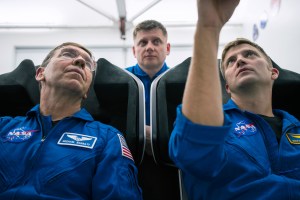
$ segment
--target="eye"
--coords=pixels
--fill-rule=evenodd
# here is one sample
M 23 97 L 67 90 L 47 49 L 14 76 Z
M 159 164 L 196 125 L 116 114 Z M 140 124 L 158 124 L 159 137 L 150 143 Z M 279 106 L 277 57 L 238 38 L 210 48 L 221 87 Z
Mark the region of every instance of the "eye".
M 161 43 L 159 39 L 155 39 L 153 42 L 153 44 L 157 46 L 158 45 Z
M 250 57 L 256 55 L 256 53 L 250 50 L 245 52 L 245 57 Z
M 235 61 L 235 59 L 236 58 L 232 57 L 228 59 L 226 63 L 226 66 L 229 67 L 233 65 Z
M 139 42 L 139 46 L 143 46 L 142 47 L 147 45 L 147 41 L 143 40 Z
M 76 58 L 77 56 L 78 55 L 73 52 L 63 52 L 61 55 L 61 56 L 69 58 Z

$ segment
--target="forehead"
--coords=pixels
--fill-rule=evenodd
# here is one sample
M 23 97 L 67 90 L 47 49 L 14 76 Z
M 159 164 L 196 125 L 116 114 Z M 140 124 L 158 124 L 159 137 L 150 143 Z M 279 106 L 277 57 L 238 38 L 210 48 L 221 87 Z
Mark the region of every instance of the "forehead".
M 163 40 L 163 39 L 167 37 L 165 35 L 164 37 L 162 30 L 158 28 L 154 28 L 156 29 L 146 30 L 142 30 L 138 31 L 135 39 L 137 41 L 144 39 L 148 39 L 148 40 L 152 39 L 159 38 Z
M 68 45 L 67 46 L 63 46 L 62 48 L 57 49 L 55 54 L 57 54 L 55 55 L 62 53 L 60 52 L 65 52 L 72 51 L 77 52 L 81 55 L 86 57 L 90 57 L 90 55 L 84 50 L 76 46 Z
M 228 49 L 224 58 L 225 58 L 225 60 L 230 57 L 235 56 L 240 53 L 246 50 L 251 50 L 256 52 L 262 55 L 262 54 L 258 49 L 251 45 L 246 43 L 242 43 L 244 44 L 240 44 L 232 47 Z

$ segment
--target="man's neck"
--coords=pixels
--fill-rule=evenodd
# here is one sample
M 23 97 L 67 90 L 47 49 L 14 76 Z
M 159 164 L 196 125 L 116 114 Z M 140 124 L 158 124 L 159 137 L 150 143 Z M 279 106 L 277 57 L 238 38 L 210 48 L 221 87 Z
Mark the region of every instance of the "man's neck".
M 163 65 L 159 67 L 147 67 L 139 65 L 140 67 L 151 79 L 162 69 Z
M 232 95 L 231 99 L 236 103 L 238 107 L 242 110 L 248 111 L 254 113 L 263 115 L 271 117 L 275 115 L 273 115 L 272 106 L 272 102 L 271 95 L 263 95 L 265 94 L 257 95 L 259 94 L 252 96 L 254 95 L 248 96 L 250 95 L 243 95 L 245 96 L 237 95 L 239 96 Z
M 53 121 L 60 120 L 68 116 L 70 116 L 81 109 L 81 101 L 77 100 L 74 99 L 76 98 L 67 98 L 67 96 L 57 96 L 53 95 L 51 96 L 45 95 L 41 95 L 40 104 L 40 111 L 42 115 L 46 116 L 51 115 Z

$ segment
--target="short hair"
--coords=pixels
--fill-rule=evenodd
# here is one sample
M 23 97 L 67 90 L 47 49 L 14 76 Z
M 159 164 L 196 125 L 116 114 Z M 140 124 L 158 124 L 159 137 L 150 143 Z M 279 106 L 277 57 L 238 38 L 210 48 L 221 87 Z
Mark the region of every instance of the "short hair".
M 221 62 L 219 68 L 220 66 L 220 70 L 223 77 L 225 80 L 224 71 L 224 60 L 226 55 L 230 48 L 243 44 L 248 44 L 254 47 L 262 53 L 266 59 L 270 66 L 271 67 L 272 67 L 272 63 L 271 59 L 268 55 L 264 50 L 264 49 L 257 44 L 245 38 L 238 38 L 230 42 L 226 45 L 225 46 L 222 53 Z
M 161 23 L 155 20 L 147 20 L 143 21 L 136 25 L 133 32 L 133 38 L 135 39 L 137 35 L 138 32 L 141 31 L 149 31 L 155 29 L 160 29 L 162 31 L 163 35 L 167 37 L 168 35 L 167 31 L 164 25 Z
M 88 53 L 90 57 L 94 60 L 92 53 L 88 49 L 81 45 L 77 43 L 73 42 L 66 42 L 64 43 L 63 43 L 57 46 L 49 52 L 47 56 L 45 58 L 40 66 L 42 67 L 46 67 L 50 61 L 51 57 L 52 58 L 56 51 L 66 46 L 74 46 L 79 48 L 83 50 Z

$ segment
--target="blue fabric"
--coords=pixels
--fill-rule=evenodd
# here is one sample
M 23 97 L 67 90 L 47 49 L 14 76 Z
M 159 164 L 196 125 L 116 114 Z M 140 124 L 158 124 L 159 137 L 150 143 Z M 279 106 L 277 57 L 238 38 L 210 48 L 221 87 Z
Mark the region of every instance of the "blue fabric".
M 224 106 L 225 118 L 223 126 L 219 127 L 205 126 L 193 123 L 182 114 L 181 110 L 181 106 L 178 106 L 176 123 L 169 142 L 169 153 L 176 166 L 182 170 L 184 184 L 190 200 L 207 199 L 220 199 L 224 200 L 229 199 L 274 199 L 278 200 L 287 199 L 300 199 L 300 123 L 297 119 L 286 112 L 279 110 L 274 110 L 274 115 L 282 117 L 283 121 L 283 126 L 281 139 L 279 145 L 276 139 L 276 135 L 269 125 L 259 116 L 252 113 L 240 111 L 233 101 L 229 100 Z
M 135 65 L 127 68 L 125 69 L 137 76 L 143 83 L 145 90 L 145 100 L 146 118 L 146 125 L 150 125 L 150 94 L 151 84 L 153 80 L 161 74 L 168 70 L 169 68 L 166 64 L 165 62 L 163 66 L 157 73 L 156 73 L 152 79 L 142 70 L 138 64 Z
M 92 116 L 84 109 L 82 109 L 73 115 L 60 121 L 52 128 L 51 116 L 42 117 L 39 111 L 39 104 L 28 112 L 26 116 L 13 118 L 9 117 L 0 117 L 0 198 L 5 200 L 14 199 L 30 200 L 35 199 L 65 199 L 79 200 L 94 199 L 142 199 L 141 190 L 137 183 L 137 170 L 133 160 L 123 154 L 121 147 L 126 148 L 126 144 L 121 145 L 119 138 L 122 138 L 121 133 L 112 127 L 93 120 Z M 41 139 L 45 136 L 44 140 Z

